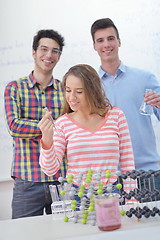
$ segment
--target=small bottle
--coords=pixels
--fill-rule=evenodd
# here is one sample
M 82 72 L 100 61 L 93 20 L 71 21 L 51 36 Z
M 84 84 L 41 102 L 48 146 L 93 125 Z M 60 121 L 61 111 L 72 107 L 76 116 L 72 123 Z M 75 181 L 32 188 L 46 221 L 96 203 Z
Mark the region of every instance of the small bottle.
M 140 107 L 140 110 L 139 110 L 142 115 L 149 115 L 153 114 L 153 107 L 149 105 L 144 101 L 143 101 Z M 149 93 L 152 92 L 152 89 L 146 89 L 145 93 Z

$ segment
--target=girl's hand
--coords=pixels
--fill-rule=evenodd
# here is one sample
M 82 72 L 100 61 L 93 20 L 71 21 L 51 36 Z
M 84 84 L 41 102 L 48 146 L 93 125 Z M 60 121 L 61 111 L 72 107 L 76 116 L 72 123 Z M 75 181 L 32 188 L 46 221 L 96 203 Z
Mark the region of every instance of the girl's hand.
M 39 121 L 38 126 L 40 129 L 42 133 L 41 143 L 42 147 L 42 148 L 47 149 L 49 149 L 51 146 L 53 142 L 53 136 L 54 130 L 53 126 L 54 126 L 52 119 L 52 113 L 50 111 L 46 111 L 46 112 L 42 119 Z

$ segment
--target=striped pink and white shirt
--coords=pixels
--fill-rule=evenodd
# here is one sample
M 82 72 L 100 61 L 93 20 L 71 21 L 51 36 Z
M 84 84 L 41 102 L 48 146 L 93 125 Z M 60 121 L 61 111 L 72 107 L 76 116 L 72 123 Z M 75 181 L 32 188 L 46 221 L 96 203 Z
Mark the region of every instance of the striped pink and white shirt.
M 117 179 L 117 176 L 113 173 L 118 170 L 118 164 L 122 173 L 129 171 L 131 171 L 135 168 L 134 164 L 134 160 L 132 146 L 128 126 L 125 115 L 121 110 L 117 108 L 113 108 L 107 113 L 103 122 L 97 129 L 93 131 L 86 129 L 70 118 L 69 114 L 65 114 L 57 119 L 55 123 L 59 130 L 54 132 L 54 142 L 49 150 L 45 150 L 41 148 L 40 159 L 40 164 L 43 170 L 47 175 L 51 176 L 55 174 L 60 168 L 62 160 L 66 151 L 67 155 L 67 163 L 68 165 L 67 176 L 71 174 L 74 176 L 73 183 L 79 185 L 77 178 L 79 173 L 83 173 L 83 177 L 87 173 L 89 169 L 92 169 L 94 174 L 101 170 L 102 174 L 101 182 L 106 183 L 108 182 L 104 174 L 106 170 L 110 170 L 112 174 L 111 178 L 109 180 L 110 183 L 114 183 Z M 126 178 L 124 190 L 130 190 L 135 188 L 135 181 L 127 179 Z

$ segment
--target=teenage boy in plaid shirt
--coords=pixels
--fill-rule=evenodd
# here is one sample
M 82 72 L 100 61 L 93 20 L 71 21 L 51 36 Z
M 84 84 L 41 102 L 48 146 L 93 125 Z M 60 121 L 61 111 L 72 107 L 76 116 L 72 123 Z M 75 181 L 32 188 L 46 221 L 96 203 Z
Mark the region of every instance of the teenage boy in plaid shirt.
M 12 219 L 31 216 L 43 215 L 45 209 L 46 214 L 51 214 L 51 198 L 49 190 L 49 184 L 58 184 L 58 177 L 65 174 L 65 163 L 62 169 L 53 176 L 49 177 L 43 173 L 40 167 L 39 162 L 40 147 L 41 131 L 37 125 L 38 123 L 45 113 L 46 107 L 52 111 L 53 119 L 56 119 L 60 113 L 63 101 L 63 90 L 60 81 L 54 78 L 52 74 L 53 70 L 60 58 L 64 44 L 64 38 L 57 32 L 53 30 L 40 30 L 34 38 L 33 41 L 32 52 L 35 63 L 34 69 L 29 76 L 11 82 L 6 86 L 4 95 L 5 101 L 5 115 L 8 128 L 10 134 L 13 138 L 13 159 L 11 175 L 14 180 L 13 196 L 12 203 Z

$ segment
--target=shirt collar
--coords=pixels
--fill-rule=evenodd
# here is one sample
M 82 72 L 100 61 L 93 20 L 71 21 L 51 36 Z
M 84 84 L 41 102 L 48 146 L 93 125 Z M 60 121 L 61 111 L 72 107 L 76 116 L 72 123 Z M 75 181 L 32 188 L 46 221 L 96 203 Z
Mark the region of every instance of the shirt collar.
M 32 88 L 37 84 L 38 84 L 40 83 L 36 83 L 38 82 L 34 79 L 33 72 L 31 72 L 28 79 L 29 83 L 29 87 Z M 52 77 L 52 79 L 50 83 L 49 82 L 48 87 L 53 85 L 53 86 L 57 91 L 58 88 L 57 81 L 54 80 L 57 80 Z
M 126 72 L 126 66 L 121 62 L 116 72 L 116 75 L 119 76 L 122 72 Z M 104 77 L 106 77 L 110 75 L 109 73 L 105 72 L 102 68 L 102 67 L 101 65 L 98 72 L 101 79 Z

